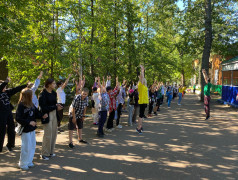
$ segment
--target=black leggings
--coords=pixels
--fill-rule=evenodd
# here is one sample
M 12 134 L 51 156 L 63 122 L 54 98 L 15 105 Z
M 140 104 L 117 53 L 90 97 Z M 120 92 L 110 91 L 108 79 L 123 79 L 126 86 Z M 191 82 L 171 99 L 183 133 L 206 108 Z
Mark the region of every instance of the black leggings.
M 153 101 L 149 103 L 149 112 L 147 113 L 151 114 L 153 109 L 153 106 L 154 102 Z
M 15 126 L 13 118 L 12 112 L 0 112 L 0 152 L 2 152 L 2 150 L 4 142 L 6 131 L 7 129 L 8 141 L 8 142 L 6 146 L 10 148 L 14 148 L 15 146 Z
M 147 104 L 140 104 L 139 107 L 140 105 L 140 109 L 139 116 L 140 118 L 144 118 L 145 114 L 144 114 Z
M 64 109 L 57 111 L 57 119 L 58 129 L 60 127 L 62 119 L 63 119 L 63 113 Z M 63 109 L 65 105 L 64 104 L 60 104 L 62 107 L 63 105 Z
M 122 108 L 122 104 L 120 103 L 117 108 L 117 115 L 116 126 L 118 126 L 120 121 L 120 119 Z
M 113 128 L 113 120 L 115 115 L 115 111 L 113 109 L 113 111 L 109 113 L 109 115 L 107 123 L 107 127 L 105 128 L 109 129 Z

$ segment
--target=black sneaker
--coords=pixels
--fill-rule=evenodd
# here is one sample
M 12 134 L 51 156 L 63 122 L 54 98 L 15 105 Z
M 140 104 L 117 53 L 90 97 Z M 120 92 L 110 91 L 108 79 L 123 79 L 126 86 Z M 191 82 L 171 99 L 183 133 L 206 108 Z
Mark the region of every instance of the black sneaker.
M 143 134 L 142 133 L 141 129 L 136 128 L 136 130 L 139 134 Z
M 13 152 L 13 151 L 12 147 L 10 147 L 6 146 L 6 147 L 9 152 Z
M 96 135 L 100 138 L 104 138 L 104 135 L 102 134 L 98 134 Z
M 74 147 L 73 143 L 71 143 L 67 146 L 70 148 L 74 148 L 75 146 Z
M 142 133 L 144 129 L 143 128 L 142 126 L 141 129 Z
M 157 113 L 155 111 L 154 114 L 155 115 L 157 116 Z
M 209 120 L 210 118 L 210 116 L 205 119 L 205 120 Z
M 87 144 L 87 141 L 83 140 L 79 140 L 80 144 L 81 143 Z

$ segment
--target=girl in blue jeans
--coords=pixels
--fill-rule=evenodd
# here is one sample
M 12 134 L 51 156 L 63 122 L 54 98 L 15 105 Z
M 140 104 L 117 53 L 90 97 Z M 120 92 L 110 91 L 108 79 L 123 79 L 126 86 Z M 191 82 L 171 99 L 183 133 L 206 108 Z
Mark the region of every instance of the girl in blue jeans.
M 168 87 L 166 94 L 168 98 L 168 108 L 170 108 L 170 106 L 173 95 L 172 96 L 173 93 L 171 89 L 171 87 Z

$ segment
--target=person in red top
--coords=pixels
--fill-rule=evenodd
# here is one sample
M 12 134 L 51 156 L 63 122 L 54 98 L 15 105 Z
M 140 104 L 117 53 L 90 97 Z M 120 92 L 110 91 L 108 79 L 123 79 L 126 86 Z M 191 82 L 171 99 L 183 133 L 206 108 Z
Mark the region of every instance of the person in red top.
M 106 129 L 108 132 L 112 132 L 113 124 L 113 120 L 115 115 L 116 107 L 116 100 L 115 98 L 117 94 L 119 89 L 118 90 L 119 85 L 118 80 L 118 76 L 116 79 L 116 87 L 115 87 L 113 91 L 111 87 L 112 86 L 109 86 L 105 89 L 107 89 L 107 92 L 109 96 L 110 101 L 109 106 L 109 117 L 107 123 Z

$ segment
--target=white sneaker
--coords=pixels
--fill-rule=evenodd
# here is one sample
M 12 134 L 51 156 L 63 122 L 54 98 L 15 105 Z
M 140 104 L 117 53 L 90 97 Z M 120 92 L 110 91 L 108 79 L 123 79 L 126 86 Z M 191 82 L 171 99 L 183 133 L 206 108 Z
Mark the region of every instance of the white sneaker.
M 44 160 L 49 160 L 49 157 L 48 156 L 40 155 L 41 159 Z
M 107 132 L 111 133 L 112 131 L 112 129 L 106 129 Z
M 55 154 L 50 154 L 50 157 L 55 157 L 57 155 Z
M 122 125 L 118 125 L 117 128 L 122 128 Z

